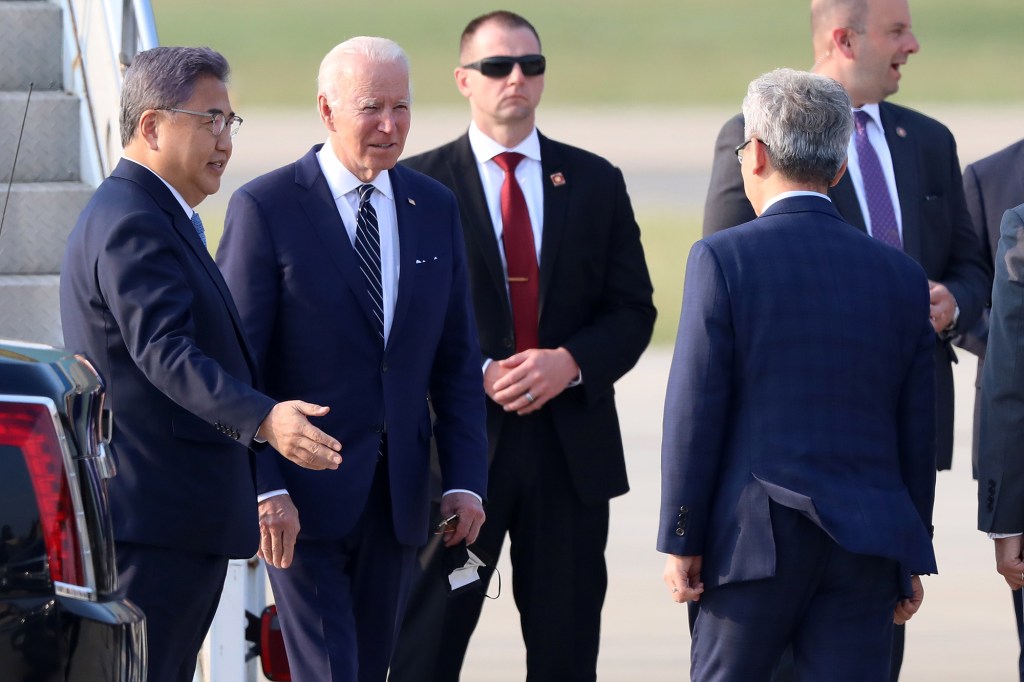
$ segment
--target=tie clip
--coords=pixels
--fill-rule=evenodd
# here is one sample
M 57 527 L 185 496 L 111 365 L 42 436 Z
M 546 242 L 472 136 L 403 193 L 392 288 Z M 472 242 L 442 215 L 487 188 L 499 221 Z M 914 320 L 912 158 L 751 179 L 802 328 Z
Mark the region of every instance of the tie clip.
M 513 277 L 511 276 L 506 279 L 510 283 L 521 283 L 530 281 L 528 277 Z

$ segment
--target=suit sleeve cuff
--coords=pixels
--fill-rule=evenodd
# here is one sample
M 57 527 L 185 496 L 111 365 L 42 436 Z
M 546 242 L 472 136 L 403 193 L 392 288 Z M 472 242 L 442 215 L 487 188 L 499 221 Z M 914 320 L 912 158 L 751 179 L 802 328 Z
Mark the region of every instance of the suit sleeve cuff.
M 464 489 L 451 489 L 443 493 L 442 497 L 444 497 L 454 493 L 464 493 L 469 494 L 478 499 L 478 501 L 483 502 L 482 497 L 478 494 L 470 490 Z
M 275 489 L 258 495 L 257 500 L 259 504 L 266 500 L 273 497 L 281 495 L 287 495 L 288 493 L 287 489 Z

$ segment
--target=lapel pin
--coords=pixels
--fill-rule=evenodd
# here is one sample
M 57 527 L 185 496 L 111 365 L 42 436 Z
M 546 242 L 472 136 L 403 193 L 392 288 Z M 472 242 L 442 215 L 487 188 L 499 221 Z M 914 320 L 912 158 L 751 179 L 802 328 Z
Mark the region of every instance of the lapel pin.
M 907 134 L 907 132 L 903 127 L 899 126 L 896 129 L 896 134 L 901 138 L 906 138 Z
M 407 198 L 408 203 L 413 206 L 417 205 L 416 204 L 415 200 L 411 198 Z
M 557 172 L 550 175 L 550 179 L 554 187 L 558 187 L 562 186 L 566 184 L 566 178 L 561 172 Z

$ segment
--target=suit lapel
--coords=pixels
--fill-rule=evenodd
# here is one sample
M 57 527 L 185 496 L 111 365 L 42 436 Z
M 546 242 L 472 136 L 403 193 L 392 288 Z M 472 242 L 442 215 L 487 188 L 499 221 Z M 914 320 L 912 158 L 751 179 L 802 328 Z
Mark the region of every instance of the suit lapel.
M 918 203 L 915 198 L 921 196 L 916 168 L 916 155 L 912 138 L 913 131 L 907 131 L 901 124 L 899 112 L 892 106 L 884 102 L 880 104 L 880 114 L 887 144 L 890 151 L 901 213 L 903 248 L 904 252 L 918 262 L 922 262 L 922 238 Z
M 121 160 L 111 175 L 122 177 L 142 186 L 151 196 L 160 208 L 169 215 L 173 227 L 180 237 L 192 251 L 205 270 L 227 308 L 247 364 L 253 377 L 258 375 L 254 354 L 251 350 L 232 296 L 218 267 L 206 247 L 202 242 L 190 218 L 185 216 L 183 208 L 159 178 L 145 167 L 130 161 Z
M 394 196 L 396 216 L 399 238 L 399 261 L 400 273 L 395 307 L 389 340 L 393 338 L 407 314 L 416 285 L 414 281 L 416 275 L 415 260 L 418 233 L 414 226 L 418 223 L 417 208 L 415 201 L 416 197 L 409 196 L 404 177 L 405 170 L 397 166 L 389 172 Z
M 370 324 L 376 329 L 376 323 L 367 292 L 367 282 L 359 267 L 356 253 L 350 240 L 327 181 L 322 172 L 315 153 L 323 146 L 318 144 L 295 164 L 295 182 L 306 191 L 300 201 L 313 233 L 317 235 L 324 249 L 330 256 Z
M 501 256 L 493 222 L 487 203 L 479 171 L 469 140 L 467 133 L 455 142 L 452 154 L 448 162 L 451 179 L 451 184 L 460 203 L 461 209 L 466 218 L 462 222 L 462 227 L 466 235 L 477 250 L 500 297 L 510 310 Z
M 862 213 L 853 183 L 850 177 L 849 171 L 846 171 L 836 186 L 829 190 L 829 195 L 837 209 L 844 219 L 862 232 L 867 233 L 866 222 Z
M 544 211 L 540 269 L 539 296 L 538 307 L 540 319 L 543 320 L 545 301 L 549 290 L 548 285 L 552 281 L 557 260 L 557 255 L 566 227 L 570 193 L 569 187 L 573 180 L 571 171 L 563 166 L 564 162 L 557 146 L 538 132 L 541 152 L 543 200 Z M 554 182 L 556 177 L 560 178 L 559 182 Z

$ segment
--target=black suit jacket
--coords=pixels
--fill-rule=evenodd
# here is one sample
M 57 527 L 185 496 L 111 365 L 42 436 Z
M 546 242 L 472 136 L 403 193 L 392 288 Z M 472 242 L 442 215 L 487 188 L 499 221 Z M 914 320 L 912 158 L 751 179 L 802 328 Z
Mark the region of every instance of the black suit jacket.
M 66 347 L 86 354 L 103 376 L 114 418 L 113 445 L 119 472 L 109 485 L 116 540 L 244 558 L 255 554 L 259 536 L 251 457 L 247 448 L 274 401 L 251 388 L 256 367 L 243 335 L 240 318 L 224 280 L 180 204 L 158 177 L 140 165 L 123 159 L 96 191 L 69 237 L 60 284 L 61 313 Z
M 910 109 L 883 101 L 880 105 L 881 120 L 892 158 L 902 217 L 904 251 L 922 266 L 929 279 L 944 284 L 954 296 L 960 309 L 958 328 L 969 329 L 979 320 L 988 300 L 991 278 L 991 260 L 986 258 L 971 224 L 964 197 L 963 184 L 955 141 L 949 130 L 939 122 Z M 753 219 L 754 212 L 744 194 L 741 174 L 733 150 L 743 139 L 743 117 L 737 114 L 724 125 L 717 140 L 711 182 L 706 203 L 703 230 L 705 236 Z M 936 349 L 937 436 L 936 463 L 939 469 L 950 469 L 952 456 L 954 395 L 951 363 L 957 361 L 949 339 L 939 338 Z M 835 206 L 844 219 L 862 231 L 867 230 L 852 181 L 847 173 L 829 193 Z
M 576 489 L 584 502 L 605 500 L 628 491 L 623 449 L 614 399 L 613 383 L 632 368 L 649 342 L 655 317 L 651 284 L 636 224 L 621 172 L 599 156 L 540 136 L 544 189 L 544 223 L 540 264 L 539 337 L 541 348 L 566 347 L 582 369 L 583 385 L 565 390 L 543 408 L 549 410 Z M 498 243 L 467 134 L 450 143 L 403 162 L 408 166 L 432 176 L 453 190 L 459 201 L 478 331 L 483 358 L 502 359 L 514 354 L 513 325 Z M 488 450 L 492 457 L 505 420 L 516 418 L 488 399 Z

